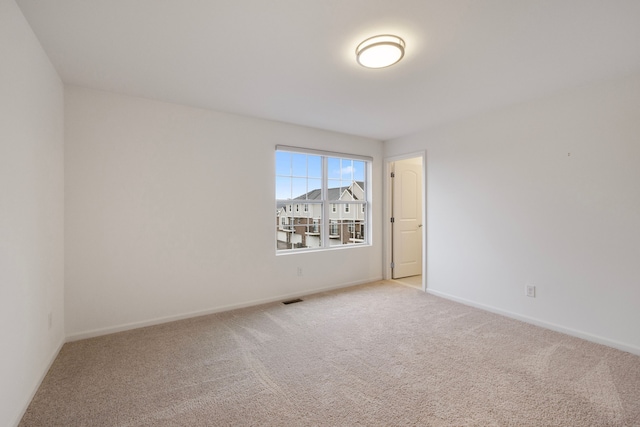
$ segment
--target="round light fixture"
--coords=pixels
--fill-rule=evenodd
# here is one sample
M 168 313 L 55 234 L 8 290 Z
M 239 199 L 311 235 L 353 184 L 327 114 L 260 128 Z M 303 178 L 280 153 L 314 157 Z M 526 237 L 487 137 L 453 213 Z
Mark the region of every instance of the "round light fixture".
M 401 60 L 404 55 L 405 43 L 403 39 L 397 36 L 391 35 L 379 35 L 367 39 L 358 45 L 356 49 L 356 57 L 359 64 L 368 68 L 383 68 L 394 64 Z

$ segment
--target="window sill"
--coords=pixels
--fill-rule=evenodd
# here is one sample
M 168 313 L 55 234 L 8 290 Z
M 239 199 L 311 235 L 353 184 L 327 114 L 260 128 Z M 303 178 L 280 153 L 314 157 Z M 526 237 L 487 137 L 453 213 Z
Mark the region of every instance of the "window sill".
M 309 248 L 289 249 L 285 249 L 277 250 L 275 254 L 277 256 L 281 256 L 297 254 L 317 252 L 338 251 L 356 248 L 360 248 L 371 247 L 373 244 L 364 242 L 362 243 L 352 243 L 320 248 Z

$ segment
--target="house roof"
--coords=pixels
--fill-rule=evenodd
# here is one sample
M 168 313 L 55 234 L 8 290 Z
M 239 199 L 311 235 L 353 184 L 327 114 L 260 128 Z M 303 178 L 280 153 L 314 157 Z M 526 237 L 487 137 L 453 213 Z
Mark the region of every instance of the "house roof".
M 353 194 L 351 190 L 351 186 L 347 187 L 337 187 L 328 189 L 328 200 L 340 200 L 342 193 L 346 191 L 350 194 L 357 200 L 357 197 Z M 315 189 L 310 192 L 303 194 L 291 200 L 321 200 L 321 189 Z M 362 189 L 364 188 L 364 181 L 353 181 Z

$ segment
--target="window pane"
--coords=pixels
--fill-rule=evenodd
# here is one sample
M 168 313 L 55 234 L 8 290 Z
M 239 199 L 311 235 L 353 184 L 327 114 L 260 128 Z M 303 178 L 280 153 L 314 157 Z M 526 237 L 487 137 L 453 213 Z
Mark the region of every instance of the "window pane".
M 328 158 L 327 163 L 328 161 L 328 178 L 331 179 L 340 179 L 341 177 L 341 172 L 340 159 L 336 158 Z
M 321 189 L 322 183 L 321 179 L 310 178 L 309 180 L 308 178 L 308 193 L 309 191 L 308 199 L 317 200 L 321 200 L 322 195 L 321 194 Z
M 353 200 L 352 195 L 352 181 L 345 180 L 341 180 L 341 189 L 342 199 L 340 200 L 347 200 L 345 201 Z
M 291 198 L 296 199 L 301 198 L 305 198 L 307 191 L 307 178 L 292 178 L 292 185 Z
M 359 200 L 366 200 L 367 197 L 366 192 L 366 181 L 356 181 L 356 182 L 358 186 L 357 190 L 357 194 L 361 194 L 358 197 Z
M 320 232 L 321 231 L 320 226 L 316 225 L 317 226 L 312 225 L 307 227 L 308 230 L 306 235 L 305 244 L 307 248 L 318 248 L 322 247 L 322 236 Z
M 292 168 L 293 176 L 303 177 L 307 177 L 307 154 L 301 154 L 293 153 L 292 156 Z
M 308 213 L 307 217 L 313 220 L 313 222 L 317 222 L 321 224 L 322 222 L 323 208 L 323 204 L 321 203 L 309 203 L 308 206 Z
M 365 162 L 363 161 L 353 161 L 353 179 L 356 181 L 361 181 L 361 182 L 365 180 Z
M 343 211 L 342 219 L 355 219 L 361 208 L 360 209 L 360 204 L 354 204 L 348 203 L 350 204 L 345 204 L 341 205 L 343 206 L 342 213 Z
M 328 195 L 327 196 L 328 200 L 339 200 L 340 198 L 341 193 L 340 189 L 341 185 L 341 181 L 333 179 L 329 179 L 328 182 L 328 192 L 327 190 Z
M 308 165 L 308 171 L 307 175 L 311 178 L 322 178 L 322 166 L 321 157 L 317 156 L 309 155 L 307 159 Z
M 276 230 L 277 250 L 292 250 L 308 248 L 318 248 L 322 247 L 322 203 L 307 203 L 308 209 L 305 213 L 304 203 L 295 204 L 294 202 L 292 211 L 284 210 L 279 210 L 277 217 Z M 300 206 L 297 211 L 296 206 Z
M 276 234 L 277 250 L 283 250 L 292 249 L 291 236 L 293 230 L 293 226 L 291 220 L 291 216 L 288 214 L 286 209 L 278 211 L 277 221 L 276 228 Z
M 329 163 L 331 167 L 329 172 L 330 176 L 328 180 L 328 200 L 334 200 L 350 201 L 353 200 L 366 200 L 365 181 L 365 172 L 366 162 L 348 159 L 330 158 Z
M 366 243 L 366 236 L 365 232 L 366 228 L 366 223 L 362 222 L 345 220 L 341 220 L 330 223 L 330 246 L 334 246 L 358 244 Z
M 359 200 L 363 201 L 366 200 L 366 194 L 363 187 L 364 187 L 364 182 L 356 181 L 355 180 L 352 184 L 351 191 L 353 196 L 353 200 Z
M 276 151 L 276 175 L 280 175 L 289 176 L 291 175 L 291 153 L 280 151 Z
M 292 198 L 291 189 L 291 178 L 285 177 L 276 177 L 276 199 L 288 199 Z
M 353 177 L 353 161 L 348 159 L 341 159 L 341 177 L 343 180 L 352 181 Z

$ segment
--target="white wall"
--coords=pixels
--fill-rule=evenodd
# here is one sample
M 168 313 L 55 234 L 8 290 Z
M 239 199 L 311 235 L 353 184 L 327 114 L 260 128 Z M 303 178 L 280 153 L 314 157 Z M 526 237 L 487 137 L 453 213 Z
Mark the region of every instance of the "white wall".
M 65 90 L 66 143 L 65 154 L 65 226 L 66 330 L 69 338 L 74 339 L 179 317 L 194 313 L 205 312 L 381 278 L 381 221 L 378 207 L 374 212 L 374 242 L 372 246 L 321 252 L 275 256 L 276 221 L 274 167 L 276 143 L 373 156 L 374 182 L 380 182 L 382 142 L 317 130 L 69 86 Z M 381 189 L 374 190 L 374 203 L 381 200 Z M 297 267 L 302 267 L 303 277 L 297 277 Z
M 17 424 L 37 387 L 64 340 L 63 241 L 63 87 L 61 82 L 19 9 L 13 0 L 0 0 L 0 348 L 0 425 L 9 426 Z M 52 327 L 47 326 L 49 312 L 52 316 Z
M 385 143 L 385 157 L 427 149 L 427 288 L 432 292 L 530 320 L 640 354 L 640 138 L 640 74 L 627 78 L 585 86 L 555 96 L 453 123 Z M 537 298 L 525 297 L 525 284 L 536 285 Z

